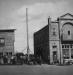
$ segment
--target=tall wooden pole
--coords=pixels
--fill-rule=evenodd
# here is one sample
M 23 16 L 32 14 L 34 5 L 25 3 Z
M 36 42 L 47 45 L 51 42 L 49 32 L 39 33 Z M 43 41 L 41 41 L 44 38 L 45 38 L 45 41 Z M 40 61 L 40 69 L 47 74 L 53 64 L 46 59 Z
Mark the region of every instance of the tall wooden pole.
M 60 65 L 61 63 L 61 44 L 60 46 L 61 42 L 60 31 L 60 20 L 58 18 L 59 22 L 58 24 L 59 34 L 59 44 L 60 56 Z
M 60 24 L 60 18 L 58 19 L 59 23 L 58 25 L 59 29 L 58 27 L 59 31 L 59 44 L 60 56 L 60 64 L 64 64 L 63 63 L 62 59 L 63 60 L 62 58 L 62 54 L 61 43 L 61 35 Z
M 29 40 L 28 36 L 29 38 L 28 33 L 28 8 L 26 8 L 26 25 L 27 37 L 27 58 L 29 62 Z

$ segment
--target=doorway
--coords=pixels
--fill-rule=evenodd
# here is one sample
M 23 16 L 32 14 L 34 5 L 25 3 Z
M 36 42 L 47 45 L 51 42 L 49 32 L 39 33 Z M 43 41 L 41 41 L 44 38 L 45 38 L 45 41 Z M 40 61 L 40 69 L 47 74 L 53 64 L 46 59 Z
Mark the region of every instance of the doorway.
M 57 62 L 57 51 L 53 51 L 53 63 L 56 64 Z

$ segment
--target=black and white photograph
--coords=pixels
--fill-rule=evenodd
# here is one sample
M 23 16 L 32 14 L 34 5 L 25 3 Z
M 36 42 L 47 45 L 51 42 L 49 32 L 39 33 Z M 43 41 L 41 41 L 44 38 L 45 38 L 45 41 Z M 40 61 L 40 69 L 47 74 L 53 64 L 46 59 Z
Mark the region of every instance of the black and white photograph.
M 0 0 L 0 75 L 73 75 L 73 0 Z

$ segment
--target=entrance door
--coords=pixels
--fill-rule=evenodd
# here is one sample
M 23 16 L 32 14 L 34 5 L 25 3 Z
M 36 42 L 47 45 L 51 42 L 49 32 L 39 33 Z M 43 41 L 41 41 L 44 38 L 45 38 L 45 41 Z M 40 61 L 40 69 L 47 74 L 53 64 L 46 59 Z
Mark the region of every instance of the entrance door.
M 54 64 L 57 63 L 57 51 L 53 51 L 53 62 Z

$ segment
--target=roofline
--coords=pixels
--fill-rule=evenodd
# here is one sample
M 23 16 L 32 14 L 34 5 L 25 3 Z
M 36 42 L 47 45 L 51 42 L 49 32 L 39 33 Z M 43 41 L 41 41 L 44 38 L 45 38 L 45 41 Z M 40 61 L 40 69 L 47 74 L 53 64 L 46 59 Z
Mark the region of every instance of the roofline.
M 1 30 L 17 30 L 15 29 L 0 29 Z
M 73 15 L 69 13 L 67 13 L 59 17 L 63 17 L 68 14 L 69 15 L 73 17 Z
M 34 35 L 41 31 L 42 30 L 49 25 L 47 23 L 47 25 L 43 27 L 39 30 L 35 32 L 34 31 Z
M 0 29 L 0 32 L 13 32 L 17 29 Z

